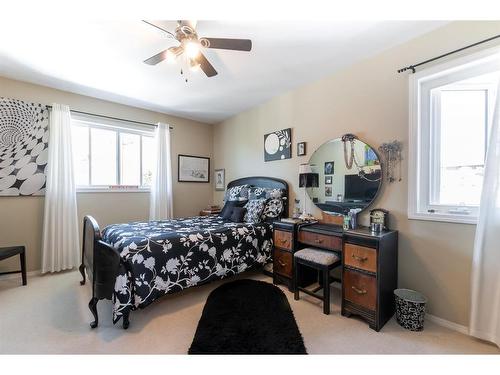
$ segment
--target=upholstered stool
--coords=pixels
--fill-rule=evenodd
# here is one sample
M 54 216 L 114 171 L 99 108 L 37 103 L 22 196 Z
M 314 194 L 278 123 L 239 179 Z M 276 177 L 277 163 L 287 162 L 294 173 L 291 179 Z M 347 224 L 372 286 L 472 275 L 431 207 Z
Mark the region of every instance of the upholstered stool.
M 19 254 L 20 258 L 21 270 L 17 271 L 4 272 L 0 273 L 0 275 L 18 273 L 22 273 L 22 284 L 27 285 L 26 269 L 25 250 L 25 246 L 15 246 L 11 247 L 6 247 L 0 248 L 0 261 L 11 257 Z
M 341 260 L 337 254 L 331 251 L 323 250 L 315 248 L 306 248 L 295 252 L 294 257 L 294 299 L 299 301 L 299 290 L 323 301 L 323 312 L 328 315 L 330 312 L 330 271 L 341 264 Z M 323 297 L 315 293 L 315 292 L 322 288 L 321 287 L 311 291 L 307 289 L 300 287 L 298 283 L 300 272 L 300 266 L 304 265 L 322 272 L 323 276 L 323 283 L 322 287 L 323 291 Z

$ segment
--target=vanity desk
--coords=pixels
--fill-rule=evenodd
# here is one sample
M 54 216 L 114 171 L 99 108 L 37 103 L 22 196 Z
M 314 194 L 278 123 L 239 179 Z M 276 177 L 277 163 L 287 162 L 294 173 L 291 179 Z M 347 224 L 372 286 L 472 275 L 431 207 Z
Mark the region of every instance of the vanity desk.
M 378 233 L 373 233 L 366 227 L 344 231 L 340 225 L 315 223 L 298 225 L 296 248 L 314 247 L 335 252 L 341 255 L 342 263 L 341 279 L 342 287 L 341 314 L 347 317 L 354 315 L 360 316 L 369 323 L 370 328 L 379 331 L 383 326 L 395 313 L 395 304 L 393 292 L 397 287 L 397 266 L 398 232 L 389 230 Z
M 341 314 L 347 317 L 354 315 L 359 316 L 369 323 L 372 329 L 379 331 L 395 312 L 395 302 L 393 291 L 397 288 L 398 240 L 398 231 L 384 230 L 376 233 L 365 227 L 352 230 L 343 230 L 344 216 L 355 219 L 376 201 L 385 177 L 382 162 L 376 150 L 353 134 L 347 134 L 323 143 L 311 156 L 308 163 L 300 166 L 298 184 L 304 191 L 302 217 L 310 217 L 307 205 L 310 200 L 322 213 L 322 222 L 283 223 L 277 222 L 274 227 L 274 282 L 286 281 L 290 289 L 294 289 L 294 253 L 304 248 L 309 247 L 335 252 L 341 259 L 341 271 L 337 278 L 342 284 Z M 297 272 L 297 285 L 303 287 L 318 282 L 316 271 L 311 267 L 301 267 Z M 387 212 L 381 209 L 371 211 L 383 212 L 384 216 L 377 223 L 375 215 L 371 216 L 374 229 L 387 227 L 386 216 Z M 309 275 L 309 271 L 313 271 L 314 275 Z M 324 296 L 323 303 L 328 302 Z

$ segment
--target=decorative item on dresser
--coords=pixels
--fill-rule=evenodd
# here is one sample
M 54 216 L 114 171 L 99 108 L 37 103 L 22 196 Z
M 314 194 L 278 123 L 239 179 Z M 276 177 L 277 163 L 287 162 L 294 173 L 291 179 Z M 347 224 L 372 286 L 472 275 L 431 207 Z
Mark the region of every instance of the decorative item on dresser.
M 304 206 L 302 214 L 300 215 L 300 219 L 305 220 L 309 220 L 312 216 L 307 212 L 306 199 L 306 189 L 309 188 L 319 187 L 319 174 L 314 172 L 311 165 L 307 164 L 301 164 L 299 167 L 299 187 L 304 189 Z

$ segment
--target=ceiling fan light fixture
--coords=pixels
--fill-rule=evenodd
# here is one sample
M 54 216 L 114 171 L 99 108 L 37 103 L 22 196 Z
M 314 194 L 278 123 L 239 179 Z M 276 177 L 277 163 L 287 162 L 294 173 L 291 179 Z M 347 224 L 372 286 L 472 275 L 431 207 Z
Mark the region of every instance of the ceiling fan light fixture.
M 198 56 L 200 52 L 200 48 L 199 43 L 198 43 L 194 41 L 189 41 L 184 44 L 184 50 L 187 56 L 192 59 L 196 58 Z

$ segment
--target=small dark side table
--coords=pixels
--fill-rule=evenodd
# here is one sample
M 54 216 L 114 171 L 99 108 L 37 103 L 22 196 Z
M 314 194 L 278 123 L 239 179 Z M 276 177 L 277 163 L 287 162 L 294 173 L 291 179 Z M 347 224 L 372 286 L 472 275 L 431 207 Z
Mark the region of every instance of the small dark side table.
M 0 248 L 0 261 L 14 256 L 19 255 L 20 257 L 21 270 L 5 272 L 1 272 L 0 275 L 20 273 L 22 274 L 22 284 L 27 285 L 26 265 L 25 252 L 25 246 L 14 246 L 10 247 L 4 247 Z

